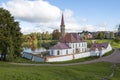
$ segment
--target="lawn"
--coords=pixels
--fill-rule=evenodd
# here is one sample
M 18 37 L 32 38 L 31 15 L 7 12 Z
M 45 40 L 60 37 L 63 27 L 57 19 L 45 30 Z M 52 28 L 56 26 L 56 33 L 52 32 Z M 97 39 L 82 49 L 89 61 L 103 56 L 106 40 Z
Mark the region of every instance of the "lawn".
M 46 66 L 20 66 L 9 64 L 4 62 L 0 62 L 0 80 L 101 80 L 102 78 L 106 78 L 110 80 L 119 80 L 120 78 L 119 79 L 120 73 L 120 65 L 117 65 L 117 67 L 115 71 L 116 74 L 113 76 L 115 77 L 109 78 L 109 76 L 112 72 L 111 68 L 112 64 L 110 63 L 101 62 L 101 63 L 88 64 L 72 66 L 48 66 L 50 67 Z

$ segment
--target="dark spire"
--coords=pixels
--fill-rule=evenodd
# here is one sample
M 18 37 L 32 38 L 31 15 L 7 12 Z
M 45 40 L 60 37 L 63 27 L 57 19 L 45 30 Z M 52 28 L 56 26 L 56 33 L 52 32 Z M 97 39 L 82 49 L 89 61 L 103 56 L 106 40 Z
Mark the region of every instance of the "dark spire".
M 61 25 L 62 26 L 60 27 L 65 26 L 64 21 L 64 17 L 62 13 Z
M 61 34 L 61 38 L 63 38 L 65 34 L 65 30 L 64 17 L 62 13 L 61 26 L 60 24 Z

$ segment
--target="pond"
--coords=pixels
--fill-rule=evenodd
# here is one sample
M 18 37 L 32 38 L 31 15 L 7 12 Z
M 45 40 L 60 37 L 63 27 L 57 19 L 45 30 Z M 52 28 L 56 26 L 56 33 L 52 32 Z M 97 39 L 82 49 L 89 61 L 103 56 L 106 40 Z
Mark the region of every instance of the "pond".
M 35 54 L 41 54 L 43 52 L 49 51 L 47 49 L 40 47 L 42 48 L 37 48 L 34 50 L 33 50 L 30 48 L 24 48 L 23 51 L 24 52 Z
M 49 55 L 49 50 L 44 48 L 40 46 L 38 45 L 40 44 L 36 44 L 34 43 L 32 44 L 27 44 L 23 46 L 23 50 L 22 57 L 29 59 L 36 62 L 44 62 L 45 60 L 45 56 Z
M 33 43 L 31 44 L 24 44 L 23 47 L 23 52 L 26 52 L 34 54 L 40 54 L 40 53 L 48 51 L 48 49 L 46 49 L 39 44 L 41 43 Z

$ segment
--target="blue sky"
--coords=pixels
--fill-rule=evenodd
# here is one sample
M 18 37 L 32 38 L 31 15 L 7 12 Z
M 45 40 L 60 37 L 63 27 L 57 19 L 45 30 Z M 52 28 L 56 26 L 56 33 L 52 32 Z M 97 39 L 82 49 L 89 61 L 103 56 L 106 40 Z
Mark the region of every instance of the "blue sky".
M 66 28 L 66 32 L 79 32 L 83 30 L 94 31 L 102 31 L 106 30 L 109 31 L 113 31 L 117 30 L 117 26 L 120 22 L 120 9 L 119 11 L 120 5 L 120 0 L 0 0 L 0 6 L 3 7 L 11 12 L 11 13 L 15 18 L 17 20 L 20 22 L 21 31 L 24 33 L 39 32 L 43 32 L 47 31 L 51 32 L 55 29 L 59 29 L 61 15 L 62 11 L 64 13 Z
M 120 15 L 119 17 L 120 11 L 120 0 L 74 0 L 76 1 L 70 0 L 48 0 L 50 3 L 59 7 L 64 10 L 66 8 L 71 9 L 74 13 L 74 15 L 77 19 L 82 18 L 86 18 L 88 19 L 90 24 L 94 24 L 97 25 L 103 22 L 107 22 L 110 28 L 111 27 L 117 25 L 119 23 Z

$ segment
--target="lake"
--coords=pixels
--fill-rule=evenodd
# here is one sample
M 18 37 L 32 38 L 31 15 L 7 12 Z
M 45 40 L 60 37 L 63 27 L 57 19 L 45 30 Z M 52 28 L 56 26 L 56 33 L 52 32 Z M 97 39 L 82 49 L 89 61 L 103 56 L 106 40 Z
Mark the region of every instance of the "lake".
M 26 52 L 34 54 L 39 54 L 43 52 L 44 52 L 48 51 L 46 49 L 41 47 L 42 48 L 37 48 L 34 50 L 33 50 L 30 48 L 25 48 L 24 47 L 23 52 Z
M 34 44 L 36 43 L 31 43 L 33 44 L 27 44 L 23 46 L 23 52 L 25 52 L 35 54 L 41 54 L 43 52 L 49 51 L 43 47 L 38 43 Z

